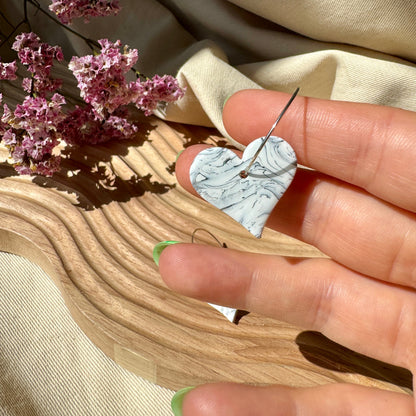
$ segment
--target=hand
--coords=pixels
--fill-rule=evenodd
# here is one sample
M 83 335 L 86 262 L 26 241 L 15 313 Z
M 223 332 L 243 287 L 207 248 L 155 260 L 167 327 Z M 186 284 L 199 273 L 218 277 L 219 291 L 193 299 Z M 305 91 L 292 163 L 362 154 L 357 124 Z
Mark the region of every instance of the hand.
M 178 244 L 170 246 L 163 251 L 160 258 L 160 271 L 164 280 L 173 290 L 194 298 L 264 314 L 309 329 L 319 331 L 333 340 L 357 352 L 412 370 L 416 369 L 416 199 L 416 113 L 374 105 L 329 101 L 297 97 L 279 124 L 275 134 L 284 138 L 294 147 L 299 163 L 315 170 L 299 169 L 293 182 L 269 218 L 267 226 L 314 245 L 330 257 L 290 262 L 283 257 L 249 253 L 200 245 Z M 186 395 L 183 404 L 183 416 L 308 415 L 414 415 L 413 400 L 410 396 L 353 385 L 331 385 L 305 389 L 297 389 L 280 386 L 260 387 L 229 384 L 212 384 L 195 388 Z M 223 115 L 225 127 L 232 137 L 245 145 L 266 133 L 289 97 L 285 94 L 271 91 L 250 90 L 237 93 L 227 101 Z M 183 187 L 195 194 L 189 179 L 189 169 L 193 159 L 205 146 L 199 145 L 188 148 L 177 160 L 177 177 Z

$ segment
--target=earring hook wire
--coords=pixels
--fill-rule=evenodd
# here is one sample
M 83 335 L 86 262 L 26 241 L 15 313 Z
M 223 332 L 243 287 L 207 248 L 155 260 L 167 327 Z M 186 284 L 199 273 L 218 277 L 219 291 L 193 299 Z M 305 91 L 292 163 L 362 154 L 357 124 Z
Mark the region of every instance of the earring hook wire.
M 214 234 L 207 230 L 203 228 L 197 228 L 193 231 L 191 239 L 191 243 L 195 243 L 196 233 L 202 231 L 206 233 L 210 236 L 217 242 L 219 246 L 223 248 L 227 248 L 227 247 L 226 243 L 221 243 L 221 242 Z
M 256 152 L 251 161 L 245 170 L 240 171 L 240 177 L 244 179 L 245 178 L 247 178 L 250 169 L 253 164 L 262 150 L 266 143 L 269 139 L 272 133 L 289 107 L 292 103 L 298 93 L 300 88 L 298 87 L 294 92 L 289 100 L 279 115 L 266 136 L 265 137 L 262 143 Z

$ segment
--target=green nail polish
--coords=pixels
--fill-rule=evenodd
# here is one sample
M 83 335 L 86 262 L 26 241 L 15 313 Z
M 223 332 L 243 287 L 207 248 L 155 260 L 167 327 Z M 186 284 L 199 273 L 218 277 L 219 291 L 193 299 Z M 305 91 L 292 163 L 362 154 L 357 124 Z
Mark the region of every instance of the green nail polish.
M 182 154 L 185 149 L 181 149 L 183 150 L 179 151 L 176 157 L 176 162 L 181 154 Z
M 153 250 L 153 259 L 157 266 L 159 266 L 159 259 L 162 252 L 166 247 L 170 245 L 180 243 L 177 241 L 164 241 L 157 244 L 156 245 Z
M 195 388 L 193 387 L 188 387 L 180 390 L 173 396 L 171 403 L 171 407 L 173 412 L 175 416 L 182 416 L 182 410 L 183 402 L 185 395 L 191 390 Z

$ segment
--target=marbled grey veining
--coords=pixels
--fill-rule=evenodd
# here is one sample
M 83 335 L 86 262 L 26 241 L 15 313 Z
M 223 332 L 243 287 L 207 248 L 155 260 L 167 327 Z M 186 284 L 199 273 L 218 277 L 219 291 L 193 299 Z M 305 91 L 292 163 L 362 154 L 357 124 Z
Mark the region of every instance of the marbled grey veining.
M 246 169 L 265 137 L 255 140 L 247 146 L 241 159 L 229 149 L 216 147 L 209 148 L 199 153 L 192 164 L 190 170 L 190 176 L 191 182 L 196 191 L 207 201 L 227 214 L 242 225 L 256 237 L 260 238 L 265 224 L 271 212 L 292 181 L 296 171 L 297 163 L 295 152 L 289 144 L 280 137 L 271 136 L 251 167 L 247 178 L 240 178 L 240 172 Z

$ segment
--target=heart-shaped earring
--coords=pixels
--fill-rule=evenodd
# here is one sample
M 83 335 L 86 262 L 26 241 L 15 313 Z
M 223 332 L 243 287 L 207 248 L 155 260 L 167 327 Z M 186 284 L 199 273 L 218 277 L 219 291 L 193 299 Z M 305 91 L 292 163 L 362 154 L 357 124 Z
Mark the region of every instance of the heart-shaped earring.
M 197 193 L 204 199 L 237 221 L 256 237 L 260 238 L 265 224 L 270 214 L 275 206 L 291 183 L 296 172 L 297 162 L 295 153 L 291 146 L 284 140 L 271 134 L 299 91 L 298 87 L 266 136 L 256 139 L 247 146 L 241 159 L 229 149 L 215 147 L 206 149 L 197 155 L 190 169 L 190 180 Z

